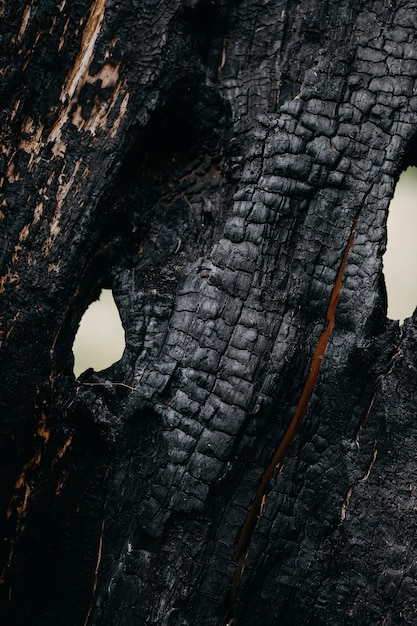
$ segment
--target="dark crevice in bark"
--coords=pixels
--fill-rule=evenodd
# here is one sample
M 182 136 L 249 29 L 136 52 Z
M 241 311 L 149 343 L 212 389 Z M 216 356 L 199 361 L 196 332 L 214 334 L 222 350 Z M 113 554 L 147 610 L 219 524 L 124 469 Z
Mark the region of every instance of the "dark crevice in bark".
M 216 78 L 218 70 L 222 63 L 222 54 L 224 46 L 224 41 L 228 27 L 227 20 L 226 3 L 222 0 L 200 0 L 200 2 L 189 2 L 189 6 L 186 5 L 178 14 L 178 18 L 184 25 L 185 35 L 189 37 L 193 48 L 197 51 L 197 56 L 205 67 L 209 68 L 212 76 Z
M 398 171 L 398 176 L 409 167 L 412 166 L 417 167 L 417 134 L 415 134 L 408 143 L 406 150 L 404 151 L 404 155 L 401 161 L 399 170 Z

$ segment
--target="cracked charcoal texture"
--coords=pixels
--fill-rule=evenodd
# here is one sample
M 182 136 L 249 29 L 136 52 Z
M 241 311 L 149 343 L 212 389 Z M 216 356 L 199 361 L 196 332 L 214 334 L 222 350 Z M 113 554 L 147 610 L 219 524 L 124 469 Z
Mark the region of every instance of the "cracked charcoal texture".
M 401 326 L 387 318 L 382 266 L 388 205 L 402 169 L 417 162 L 417 3 L 386 1 L 185 0 L 22 2 L 4 1 L 1 6 L 0 279 L 0 620 L 11 626 L 138 626 L 353 625 L 417 623 L 416 433 L 417 319 L 414 315 Z M 103 287 L 112 288 L 125 330 L 126 348 L 120 361 L 101 373 L 89 370 L 74 381 L 72 345 L 81 316 Z M 266 485 L 253 529 L 244 524 L 264 475 L 296 412 L 330 314 L 335 319 L 308 396 L 307 408 L 280 468 Z M 240 576 L 236 555 L 243 540 L 245 557 Z

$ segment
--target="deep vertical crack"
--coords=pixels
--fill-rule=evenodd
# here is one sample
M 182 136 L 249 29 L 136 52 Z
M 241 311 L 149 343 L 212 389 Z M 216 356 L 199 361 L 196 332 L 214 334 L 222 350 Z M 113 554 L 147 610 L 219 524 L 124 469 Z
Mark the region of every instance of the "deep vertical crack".
M 367 468 L 362 476 L 356 480 L 354 482 L 348 489 L 342 503 L 340 515 L 340 522 L 344 521 L 346 517 L 346 512 L 349 505 L 352 494 L 354 489 L 362 482 L 366 481 L 369 477 L 373 466 L 376 460 L 378 452 L 377 448 L 375 447 L 372 457 Z M 378 444 L 375 440 L 375 446 Z
M 349 253 L 353 245 L 360 212 L 360 208 L 353 223 L 331 293 L 326 313 L 326 325 L 319 338 L 311 364 L 309 373 L 300 397 L 296 410 L 284 435 L 279 444 L 271 461 L 264 472 L 253 501 L 248 512 L 239 537 L 236 550 L 233 558 L 236 563 L 236 569 L 231 582 L 231 588 L 227 611 L 223 621 L 223 626 L 231 626 L 234 621 L 233 615 L 236 599 L 244 569 L 254 530 L 265 506 L 272 479 L 275 473 L 281 470 L 285 456 L 307 411 L 318 377 L 328 342 L 335 325 L 335 318 L 338 300 L 347 264 Z
M 94 606 L 98 581 L 98 576 L 103 554 L 103 545 L 106 522 L 106 515 L 108 500 L 108 495 L 107 495 L 104 502 L 102 516 L 102 520 L 100 528 L 100 534 L 98 539 L 96 560 L 94 570 L 94 575 L 91 596 L 91 602 L 83 626 L 88 626 L 88 625 Z M 111 463 L 108 464 L 104 477 L 105 482 L 106 481 L 112 467 Z

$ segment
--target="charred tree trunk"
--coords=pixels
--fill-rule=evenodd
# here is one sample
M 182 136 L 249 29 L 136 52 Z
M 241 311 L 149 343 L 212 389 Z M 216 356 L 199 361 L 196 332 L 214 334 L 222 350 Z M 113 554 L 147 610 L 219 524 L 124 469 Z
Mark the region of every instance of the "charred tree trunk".
M 0 429 L 1 623 L 13 626 L 266 625 L 384 625 L 417 623 L 416 426 L 417 317 L 400 324 L 387 319 L 381 257 L 385 249 L 387 208 L 401 170 L 417 161 L 417 4 L 412 0 L 239 0 L 88 0 L 65 2 L 4 0 L 1 5 L 1 169 L 0 232 L 1 370 Z M 81 316 L 103 287 L 111 287 L 125 328 L 126 346 L 122 359 L 104 372 L 87 372 L 76 381 L 72 372 L 72 344 Z

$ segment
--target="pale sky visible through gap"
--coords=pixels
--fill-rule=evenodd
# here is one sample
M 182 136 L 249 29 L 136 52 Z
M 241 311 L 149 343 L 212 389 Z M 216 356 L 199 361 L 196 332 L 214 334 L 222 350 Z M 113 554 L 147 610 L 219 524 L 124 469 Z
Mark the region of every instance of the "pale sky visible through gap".
M 417 304 L 417 167 L 410 167 L 402 173 L 396 187 L 394 195 L 389 207 L 387 233 L 388 237 L 387 249 L 383 259 L 385 280 L 388 298 L 388 317 L 392 319 L 398 319 L 402 322 L 405 318 L 411 316 Z
M 118 311 L 110 289 L 103 289 L 99 300 L 92 303 L 83 316 L 73 345 L 74 361 L 74 376 L 79 376 L 82 372 L 91 367 L 97 371 L 107 368 L 121 358 L 125 345 L 125 338 Z

